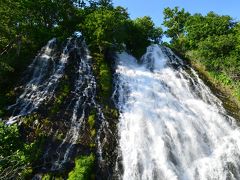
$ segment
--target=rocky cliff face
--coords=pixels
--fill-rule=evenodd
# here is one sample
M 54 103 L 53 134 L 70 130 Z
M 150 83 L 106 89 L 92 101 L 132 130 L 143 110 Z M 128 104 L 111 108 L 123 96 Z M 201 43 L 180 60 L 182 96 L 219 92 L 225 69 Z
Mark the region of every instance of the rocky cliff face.
M 33 163 L 38 165 L 32 169 L 35 175 L 34 178 L 40 179 L 44 174 L 49 173 L 66 178 L 70 170 L 75 166 L 74 161 L 76 157 L 94 155 L 95 159 L 93 167 L 96 171 L 94 174 L 99 174 L 98 179 L 105 178 L 111 176 L 113 159 L 114 149 L 116 141 L 111 136 L 115 134 L 116 128 L 111 131 L 111 127 L 116 127 L 117 120 L 112 113 L 112 108 L 106 104 L 100 103 L 99 90 L 93 69 L 92 61 L 94 61 L 91 56 L 86 44 L 82 37 L 73 36 L 66 41 L 62 47 L 61 47 L 56 39 L 50 40 L 46 46 L 45 45 L 28 68 L 22 81 L 17 91 L 16 103 L 9 107 L 9 118 L 7 122 L 9 124 L 17 123 L 26 142 L 32 142 L 41 137 L 44 140 L 40 148 L 42 149 L 38 159 Z

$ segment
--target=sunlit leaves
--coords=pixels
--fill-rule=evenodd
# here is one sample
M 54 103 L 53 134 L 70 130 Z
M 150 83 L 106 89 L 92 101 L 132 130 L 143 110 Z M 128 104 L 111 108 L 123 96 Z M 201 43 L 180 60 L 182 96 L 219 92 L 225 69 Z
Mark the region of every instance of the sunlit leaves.
M 168 28 L 165 33 L 168 37 L 172 38 L 172 42 L 173 41 L 181 36 L 180 35 L 184 33 L 185 22 L 186 22 L 190 15 L 190 13 L 184 11 L 186 10 L 182 9 L 181 10 L 177 7 L 176 7 L 172 9 L 170 8 L 165 8 L 163 14 L 164 14 L 164 18 L 163 25 Z

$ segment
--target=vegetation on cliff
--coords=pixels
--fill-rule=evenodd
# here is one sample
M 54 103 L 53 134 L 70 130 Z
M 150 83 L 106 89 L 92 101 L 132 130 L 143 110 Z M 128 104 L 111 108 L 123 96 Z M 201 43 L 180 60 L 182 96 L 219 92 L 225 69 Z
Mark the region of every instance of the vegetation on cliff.
M 164 20 L 163 25 L 168 28 L 165 33 L 170 39 L 171 37 L 170 46 L 176 51 L 189 59 L 193 66 L 199 70 L 204 72 L 215 85 L 218 84 L 228 89 L 229 93 L 228 94 L 236 99 L 240 100 L 240 50 L 239 46 L 240 40 L 240 25 L 238 21 L 233 20 L 233 18 L 227 15 L 219 15 L 213 12 L 209 12 L 207 15 L 197 14 L 192 15 L 184 10 L 177 7 L 171 9 L 167 7 L 164 11 Z

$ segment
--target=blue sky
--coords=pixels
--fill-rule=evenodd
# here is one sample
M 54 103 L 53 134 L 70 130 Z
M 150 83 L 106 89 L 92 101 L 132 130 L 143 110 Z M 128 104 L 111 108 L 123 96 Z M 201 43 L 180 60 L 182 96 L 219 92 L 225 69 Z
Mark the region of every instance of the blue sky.
M 113 0 L 113 2 L 115 6 L 119 5 L 124 7 L 127 8 L 131 18 L 136 19 L 134 18 L 139 17 L 147 15 L 151 17 L 157 26 L 160 26 L 163 20 L 163 16 L 162 12 L 165 7 L 169 7 L 174 8 L 172 7 L 179 6 L 180 8 L 184 8 L 187 11 L 191 13 L 198 13 L 205 14 L 209 12 L 209 11 L 213 11 L 217 13 L 218 14 L 225 15 L 229 15 L 235 19 L 236 20 L 240 20 L 240 0 Z

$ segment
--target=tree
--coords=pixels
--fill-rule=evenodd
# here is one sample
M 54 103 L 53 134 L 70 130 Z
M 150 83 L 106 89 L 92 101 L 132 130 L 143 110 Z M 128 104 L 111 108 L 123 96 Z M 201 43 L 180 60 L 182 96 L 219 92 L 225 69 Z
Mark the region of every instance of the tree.
M 234 30 L 235 36 L 236 34 L 236 40 L 237 42 L 236 49 L 239 53 L 240 51 L 240 23 L 238 22 L 235 27 Z
M 1 18 L 0 20 L 1 24 L 0 26 L 1 30 L 1 34 L 0 49 L 4 49 L 12 40 L 16 39 L 17 42 L 13 42 L 13 46 L 18 46 L 23 39 L 27 39 L 30 41 L 35 41 L 35 43 L 42 40 L 46 41 L 49 37 L 53 35 L 54 29 L 58 26 L 64 21 L 69 21 L 74 15 L 76 11 L 72 0 L 38 0 L 34 1 L 28 0 L 18 0 L 14 1 L 8 0 L 4 0 L 0 6 L 0 14 Z M 38 37 L 41 36 L 41 38 Z
M 11 70 L 17 67 L 21 67 L 25 65 L 24 61 L 21 63 L 23 56 L 26 60 L 26 55 L 23 55 L 22 51 L 24 51 L 25 47 L 29 51 L 36 52 L 35 48 L 38 49 L 45 44 L 47 40 L 54 36 L 57 36 L 59 31 L 62 34 L 69 36 L 76 28 L 76 23 L 78 9 L 73 6 L 76 1 L 68 0 L 37 0 L 33 1 L 29 0 L 2 0 L 0 6 L 0 55 L 1 59 L 0 66 L 0 74 L 5 71 Z M 18 58 L 18 61 L 14 60 Z
M 231 51 L 233 51 L 236 45 L 236 39 L 234 35 L 232 34 L 226 34 L 228 35 L 210 36 L 208 37 L 204 40 L 199 42 L 198 49 L 198 51 L 203 58 L 208 59 L 215 59 L 220 57 L 229 56 Z
M 145 17 L 134 19 L 136 20 L 130 20 L 127 22 L 125 26 L 127 37 L 125 41 L 127 48 L 128 52 L 129 51 L 138 58 L 142 56 L 145 51 L 146 47 L 150 45 L 152 43 L 160 43 L 163 32 L 164 31 L 160 28 L 156 27 L 150 17 L 146 16 L 143 16 Z
M 168 37 L 172 38 L 172 41 L 174 41 L 182 35 L 180 34 L 184 34 L 185 32 L 184 30 L 185 24 L 190 15 L 191 14 L 187 12 L 186 13 L 184 9 L 179 10 L 178 6 L 172 9 L 168 8 L 165 8 L 163 14 L 164 14 L 164 18 L 163 25 L 168 28 L 165 33 Z
M 113 5 L 112 0 L 99 0 L 99 3 L 98 4 L 103 7 L 113 7 Z
M 230 16 L 222 16 L 218 15 L 213 12 L 209 12 L 206 16 L 202 16 L 201 14 L 195 14 L 188 19 L 186 23 L 186 27 L 187 37 L 190 43 L 191 48 L 192 48 L 196 47 L 198 42 L 203 40 L 210 36 L 215 36 L 224 35 L 228 34 L 232 32 L 232 28 L 236 25 L 235 24 Z
M 105 49 L 111 47 L 114 43 L 116 44 L 114 45 L 123 43 L 123 34 L 121 34 L 122 30 L 122 27 L 127 19 L 128 19 L 128 16 L 123 9 L 117 8 L 116 10 L 112 10 L 105 8 L 102 8 L 98 9 L 86 16 L 86 18 L 84 22 L 80 27 L 82 29 L 85 36 L 90 46 L 98 47 L 99 51 L 101 52 Z
M 146 39 L 147 39 L 155 43 L 160 43 L 163 31 L 160 27 L 156 28 L 152 20 L 149 16 L 145 16 L 141 18 L 137 18 L 134 22 L 135 26 L 140 30 L 141 34 L 145 40 Z

